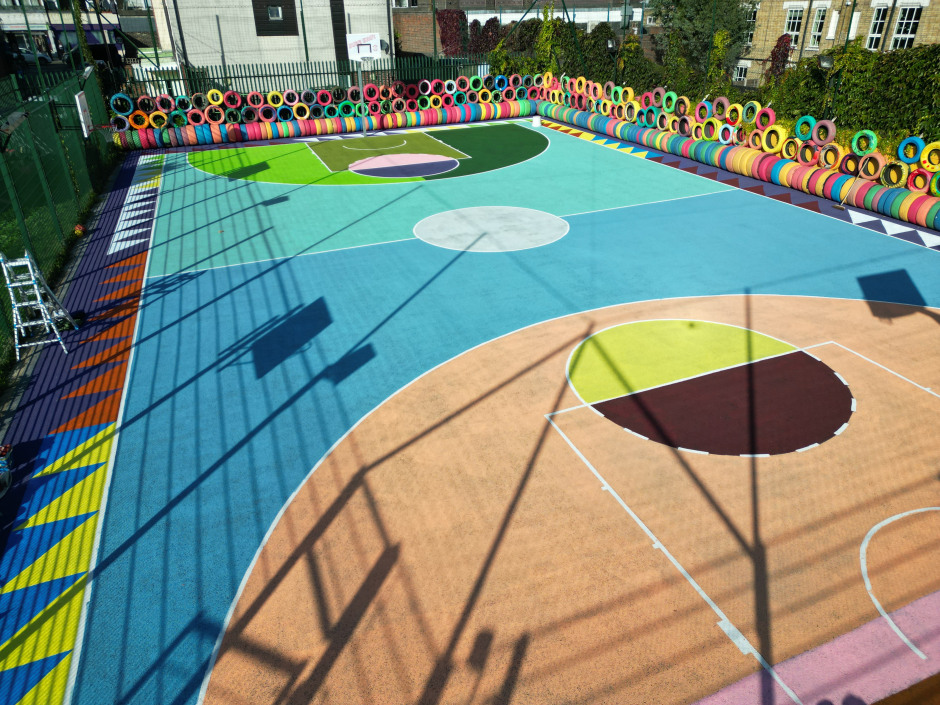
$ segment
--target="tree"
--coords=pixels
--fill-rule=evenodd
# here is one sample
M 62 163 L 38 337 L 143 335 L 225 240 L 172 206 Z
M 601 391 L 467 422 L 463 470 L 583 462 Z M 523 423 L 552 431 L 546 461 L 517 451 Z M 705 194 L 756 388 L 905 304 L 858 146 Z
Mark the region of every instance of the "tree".
M 783 34 L 778 39 L 770 56 L 770 63 L 766 75 L 769 82 L 774 83 L 780 78 L 786 69 L 790 56 L 792 39 L 790 34 Z
M 443 53 L 447 56 L 459 56 L 465 54 L 468 39 L 467 34 L 467 17 L 465 11 L 456 9 L 437 10 L 437 22 L 440 29 L 440 34 Z
M 722 70 L 728 70 L 741 54 L 746 41 L 748 29 L 747 16 L 753 5 L 750 0 L 660 0 L 649 0 L 648 11 L 664 28 L 664 32 L 654 35 L 658 51 L 663 54 L 673 51 L 685 58 L 691 68 L 704 73 L 713 47 L 714 35 L 723 30 L 727 32 L 727 41 Z M 671 46 L 676 41 L 679 46 Z
M 495 48 L 499 40 L 500 25 L 498 17 L 490 17 L 482 27 L 481 38 L 481 47 L 484 52 L 489 51 Z

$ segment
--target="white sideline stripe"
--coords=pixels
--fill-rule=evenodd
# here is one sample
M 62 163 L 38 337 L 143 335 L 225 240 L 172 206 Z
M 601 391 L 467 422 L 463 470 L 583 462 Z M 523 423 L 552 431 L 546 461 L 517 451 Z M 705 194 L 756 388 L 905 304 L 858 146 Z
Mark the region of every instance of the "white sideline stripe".
M 122 390 L 122 395 L 111 441 L 111 447 L 107 464 L 107 474 L 101 503 L 97 512 L 97 523 L 91 557 L 87 573 L 89 577 L 84 593 L 76 640 L 71 653 L 71 660 L 62 705 L 70 705 L 74 692 L 84 639 L 87 616 L 96 578 L 95 572 L 109 496 L 110 485 L 114 474 L 116 457 L 120 438 L 120 432 L 130 388 L 130 384 L 141 323 L 142 296 L 138 301 L 135 325 Z M 141 282 L 141 295 L 146 282 L 151 260 L 153 234 L 155 227 L 151 225 L 144 276 Z M 154 225 L 158 217 L 161 189 L 155 198 Z M 162 174 L 166 159 L 160 165 L 162 186 Z M 140 159 L 135 169 L 139 169 L 144 158 Z
M 240 262 L 199 269 L 189 269 L 171 273 L 152 275 L 150 279 L 211 271 L 220 269 L 264 263 L 332 253 L 347 250 L 358 249 L 402 242 L 411 241 L 419 241 L 414 237 L 409 237 L 396 240 L 387 241 L 314 252 L 258 260 L 246 262 Z
M 580 459 L 601 483 L 602 489 L 610 494 L 637 525 L 653 542 L 653 548 L 660 550 L 719 618 L 718 625 L 744 655 L 753 655 L 795 704 L 803 705 L 797 696 L 783 681 L 773 668 L 733 624 L 688 572 L 611 486 L 554 421 L 550 415 L 544 415 L 551 425 Z
M 726 193 L 732 193 L 736 190 L 732 188 L 730 189 L 710 192 L 648 202 L 632 204 L 621 206 L 600 209 L 564 215 L 559 217 L 566 218 L 584 215 L 646 206 L 710 196 Z
M 921 385 L 893 370 L 875 361 L 840 343 L 833 341 L 832 344 L 837 346 L 878 367 L 886 371 L 902 380 L 935 397 L 940 398 L 940 394 L 927 387 Z
M 690 157 L 679 157 L 688 159 L 694 163 L 717 169 L 733 175 L 735 178 L 740 177 L 750 178 L 760 182 L 761 184 L 778 185 L 771 182 L 766 182 L 754 176 L 736 173 L 721 167 L 714 167 L 713 165 L 695 160 Z M 747 193 L 753 196 L 785 205 L 795 208 L 801 207 L 796 204 L 783 202 L 742 188 L 729 187 L 731 191 Z M 815 214 L 871 232 L 877 235 L 882 235 L 882 233 L 866 228 L 861 224 L 854 223 L 852 220 L 844 220 L 835 216 L 820 212 Z M 633 148 L 645 149 L 651 152 L 657 152 L 671 156 L 679 156 L 668 152 L 663 152 L 655 148 L 646 147 L 641 144 L 628 141 L 603 135 L 607 139 L 615 139 Z M 834 205 L 835 201 L 807 193 L 799 189 L 794 189 L 788 186 L 782 186 L 789 191 L 800 193 L 817 198 L 824 204 Z M 884 237 L 889 237 L 893 240 L 897 240 L 904 242 L 922 249 L 933 249 L 925 244 L 920 244 L 885 234 Z M 569 127 L 573 127 L 584 132 L 594 134 L 601 136 L 600 134 L 591 130 L 570 125 L 557 119 L 545 118 L 551 121 Z M 676 169 L 662 162 L 658 162 L 642 157 L 644 159 L 665 168 L 675 171 Z M 692 172 L 683 172 L 706 180 L 708 177 Z M 916 230 L 919 226 L 917 224 L 910 224 L 910 230 Z M 581 140 L 593 144 L 598 144 L 592 141 Z M 814 212 L 801 208 L 801 210 L 805 212 Z M 576 139 L 582 139 L 572 135 L 568 135 Z M 940 250 L 932 250 L 936 252 L 940 252 Z M 714 182 L 711 178 L 707 180 Z M 878 216 L 872 216 L 879 219 Z

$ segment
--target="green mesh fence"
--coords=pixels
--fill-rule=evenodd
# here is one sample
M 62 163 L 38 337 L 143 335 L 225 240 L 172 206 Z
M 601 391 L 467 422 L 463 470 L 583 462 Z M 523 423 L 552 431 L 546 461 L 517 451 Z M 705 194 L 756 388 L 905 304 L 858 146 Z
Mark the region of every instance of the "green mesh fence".
M 24 79 L 10 76 L 0 81 L 0 118 L 5 127 L 0 133 L 0 250 L 7 258 L 18 258 L 29 250 L 47 279 L 53 280 L 64 261 L 75 227 L 84 217 L 104 183 L 116 156 L 105 131 L 94 131 L 87 139 L 82 134 L 75 97 L 83 89 L 95 125 L 107 125 L 108 115 L 101 91 L 94 75 L 84 82 L 73 73 L 62 73 Z M 9 298 L 5 295 L 0 298 L 0 359 L 7 359 L 13 343 Z

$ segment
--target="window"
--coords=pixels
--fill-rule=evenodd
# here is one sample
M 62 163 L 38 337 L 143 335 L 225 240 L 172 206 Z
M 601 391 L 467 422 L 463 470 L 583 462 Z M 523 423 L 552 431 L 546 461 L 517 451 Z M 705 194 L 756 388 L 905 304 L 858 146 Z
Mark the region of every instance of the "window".
M 757 9 L 756 7 L 749 10 L 746 17 L 747 27 L 747 32 L 746 45 L 750 46 L 753 42 L 753 38 L 756 24 L 757 13 Z
M 787 10 L 784 32 L 790 34 L 791 38 L 791 47 L 795 47 L 799 45 L 800 35 L 804 10 L 801 8 L 792 8 Z
M 918 27 L 922 8 L 918 6 L 916 7 L 903 7 L 899 8 L 899 14 L 891 48 L 894 49 L 912 48 Z
M 398 8 L 418 7 L 418 0 L 394 0 L 393 7 Z
M 875 8 L 870 30 L 865 47 L 870 50 L 877 50 L 880 46 L 887 19 L 889 8 L 885 6 Z
M 822 38 L 823 29 L 827 12 L 826 8 L 817 8 L 812 24 L 808 48 L 819 48 L 821 38 Z
M 269 36 L 298 36 L 299 32 L 295 0 L 255 0 L 251 0 L 252 9 L 257 37 Z
M 738 83 L 742 83 L 746 81 L 748 67 L 746 66 L 738 65 L 734 67 L 733 82 Z

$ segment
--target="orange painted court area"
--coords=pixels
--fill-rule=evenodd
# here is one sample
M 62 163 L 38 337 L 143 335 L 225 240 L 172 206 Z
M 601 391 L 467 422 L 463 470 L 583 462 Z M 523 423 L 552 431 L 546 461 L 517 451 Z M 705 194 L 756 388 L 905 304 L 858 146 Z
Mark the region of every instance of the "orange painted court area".
M 473 349 L 418 378 L 365 418 L 317 466 L 288 505 L 262 548 L 232 613 L 204 699 L 207 704 L 288 703 L 692 703 L 767 669 L 741 646 L 745 640 L 773 667 L 880 618 L 859 570 L 861 543 L 878 522 L 912 510 L 940 506 L 940 447 L 936 442 L 940 381 L 940 311 L 905 306 L 805 297 L 723 296 L 619 305 L 537 324 Z M 857 406 L 843 432 L 804 452 L 750 458 L 692 453 L 633 436 L 580 402 L 565 378 L 570 353 L 585 337 L 616 324 L 653 319 L 692 319 L 742 326 L 807 350 L 845 379 Z M 872 591 L 888 614 L 940 589 L 940 512 L 923 512 L 889 524 L 872 536 L 865 555 Z M 898 638 L 885 652 L 904 659 L 907 648 Z

